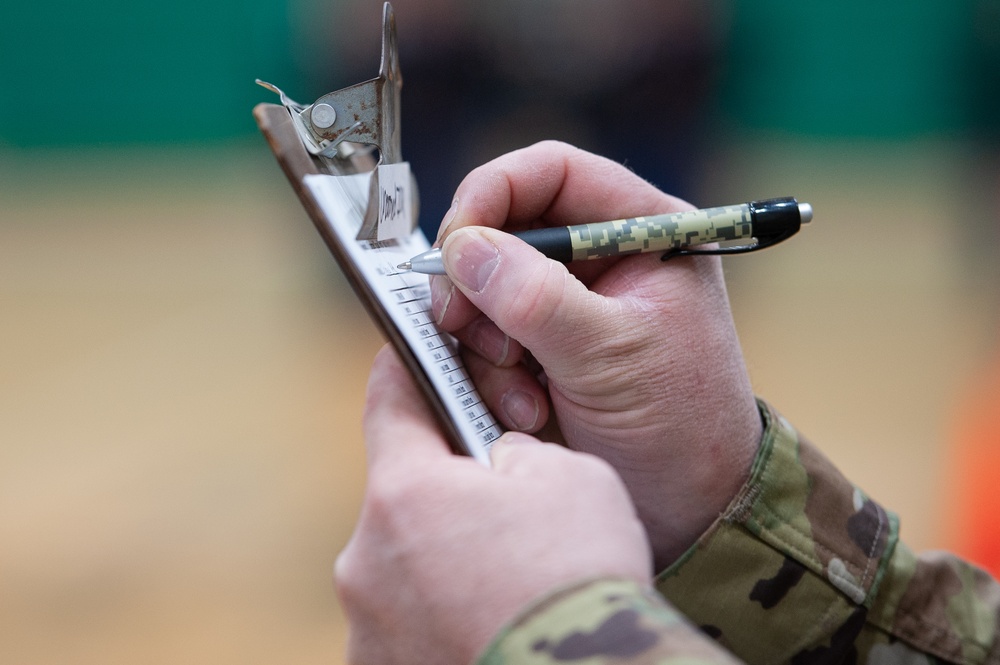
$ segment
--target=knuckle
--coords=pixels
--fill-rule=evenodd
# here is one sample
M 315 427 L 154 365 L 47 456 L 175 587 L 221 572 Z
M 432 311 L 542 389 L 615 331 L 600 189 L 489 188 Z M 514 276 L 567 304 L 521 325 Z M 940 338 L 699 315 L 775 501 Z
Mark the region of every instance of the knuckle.
M 334 588 L 343 605 L 347 608 L 354 608 L 360 600 L 364 598 L 365 594 L 362 588 L 361 577 L 357 568 L 356 559 L 353 555 L 353 550 L 349 547 L 335 560 L 333 575 Z
M 545 334 L 562 311 L 567 300 L 567 284 L 568 272 L 547 259 L 534 269 L 522 274 L 520 288 L 509 290 L 511 295 L 504 309 L 503 317 L 528 335 Z
M 545 139 L 534 144 L 531 149 L 547 152 L 563 154 L 570 154 L 582 152 L 582 150 L 566 142 L 554 139 Z
M 387 537 L 400 537 L 410 532 L 413 523 L 422 519 L 445 500 L 446 488 L 434 481 L 436 477 L 432 469 L 425 474 L 414 474 L 410 468 L 399 468 L 379 474 L 377 477 L 370 477 L 363 504 L 362 519 L 366 530 L 383 534 Z
M 397 474 L 393 474 L 371 479 L 365 494 L 364 507 L 366 518 L 380 525 L 385 525 L 389 523 L 391 517 L 410 504 L 414 494 L 411 484 L 404 479 L 396 479 Z

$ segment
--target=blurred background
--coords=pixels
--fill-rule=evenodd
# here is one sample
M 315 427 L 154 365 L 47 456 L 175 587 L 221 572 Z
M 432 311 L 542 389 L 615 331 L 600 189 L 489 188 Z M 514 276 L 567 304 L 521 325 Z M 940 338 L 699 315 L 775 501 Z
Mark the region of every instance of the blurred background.
M 253 126 L 251 108 L 274 97 L 252 84 L 255 77 L 275 82 L 301 103 L 378 74 L 381 3 L 374 0 L 207 0 L 78 2 L 7 5 L 0 21 L 0 412 L 0 663 L 340 663 L 346 633 L 330 581 L 333 560 L 351 532 L 364 486 L 359 422 L 367 370 L 380 341 Z M 463 174 L 485 160 L 543 138 L 561 139 L 614 158 L 661 187 L 703 207 L 789 194 L 814 204 L 816 223 L 778 250 L 726 260 L 735 314 L 757 392 L 775 404 L 875 498 L 902 515 L 904 539 L 917 549 L 950 548 L 998 570 L 1000 445 L 999 263 L 1000 0 L 849 0 L 825 6 L 782 0 L 500 0 L 395 0 L 403 87 L 403 151 L 422 185 L 422 226 L 433 232 Z

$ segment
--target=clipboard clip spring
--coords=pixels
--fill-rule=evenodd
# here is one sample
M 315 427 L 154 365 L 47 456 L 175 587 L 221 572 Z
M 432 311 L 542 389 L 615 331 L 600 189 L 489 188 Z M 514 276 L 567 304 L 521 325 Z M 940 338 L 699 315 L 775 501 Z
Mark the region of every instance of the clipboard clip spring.
M 400 98 L 402 79 L 399 63 L 394 14 L 390 4 L 385 2 L 383 9 L 382 54 L 379 74 L 376 78 L 323 95 L 310 105 L 303 105 L 291 99 L 276 86 L 258 79 L 258 84 L 278 94 L 282 103 L 291 113 L 305 145 L 311 154 L 333 157 L 344 140 L 378 148 L 381 163 L 398 163 L 402 161 L 400 139 Z
M 376 78 L 323 95 L 310 105 L 303 105 L 291 99 L 277 86 L 257 79 L 258 84 L 278 94 L 284 107 L 288 110 L 298 134 L 308 152 L 326 163 L 331 171 L 342 173 L 358 172 L 351 159 L 361 150 L 378 150 L 378 159 L 371 179 L 370 194 L 359 239 L 376 238 L 378 226 L 378 165 L 402 163 L 400 132 L 402 75 L 400 70 L 394 13 L 389 2 L 385 2 L 383 8 L 381 60 L 379 74 Z

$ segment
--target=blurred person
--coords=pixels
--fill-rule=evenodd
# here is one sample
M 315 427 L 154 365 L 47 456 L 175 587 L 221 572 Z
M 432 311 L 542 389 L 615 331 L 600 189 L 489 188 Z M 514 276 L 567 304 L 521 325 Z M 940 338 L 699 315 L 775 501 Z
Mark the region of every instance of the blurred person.
M 364 421 L 370 474 L 359 523 L 335 570 L 338 590 L 350 622 L 349 660 L 354 663 L 824 663 L 997 662 L 1000 657 L 1000 586 L 984 572 L 947 554 L 916 555 L 899 540 L 899 520 L 852 484 L 774 408 L 755 397 L 741 355 L 718 257 L 679 258 L 664 264 L 655 253 L 563 266 L 503 231 L 691 209 L 615 163 L 560 143 L 546 142 L 501 157 L 470 173 L 460 185 L 438 235 L 448 276 L 432 277 L 432 310 L 440 326 L 458 337 L 482 397 L 510 430 L 492 447 L 492 469 L 451 452 L 399 360 L 386 349 L 374 361 Z
M 564 140 L 624 163 L 662 188 L 692 196 L 699 183 L 701 158 L 707 138 L 707 118 L 726 27 L 723 1 L 685 0 L 582 0 L 576 1 L 500 0 L 484 4 L 452 0 L 392 0 L 397 19 L 404 90 L 402 149 L 405 159 L 419 165 L 421 209 L 430 213 L 444 211 L 457 184 L 471 168 L 510 150 L 548 137 Z M 376 70 L 380 2 L 346 0 L 323 7 L 329 17 L 314 24 L 324 33 L 312 40 L 323 45 L 322 54 L 312 60 L 323 66 L 321 86 L 336 88 L 370 78 Z M 425 215 L 421 222 L 426 233 L 433 237 L 438 220 Z

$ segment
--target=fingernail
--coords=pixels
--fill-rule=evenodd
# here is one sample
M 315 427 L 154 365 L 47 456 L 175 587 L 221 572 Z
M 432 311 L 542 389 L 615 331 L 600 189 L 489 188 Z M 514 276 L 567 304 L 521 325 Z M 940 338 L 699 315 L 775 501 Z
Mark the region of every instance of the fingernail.
M 481 355 L 495 365 L 502 366 L 506 360 L 510 350 L 510 337 L 504 333 L 486 318 L 478 318 L 466 327 L 467 342 Z
M 468 290 L 478 293 L 484 289 L 498 264 L 500 256 L 497 248 L 478 231 L 471 229 L 459 229 L 446 240 L 447 248 L 444 254 L 444 263 L 450 275 Z
M 454 285 L 448 277 L 444 275 L 431 275 L 429 282 L 431 297 L 431 311 L 437 325 L 439 325 L 443 322 L 454 292 Z
M 446 213 L 439 228 L 435 245 L 437 244 L 446 232 L 457 214 L 459 202 L 458 198 L 455 198 L 452 203 L 449 209 Z
M 518 390 L 510 390 L 501 398 L 501 406 L 509 422 L 515 429 L 524 431 L 533 429 L 538 419 L 539 409 L 537 401 L 526 392 Z

